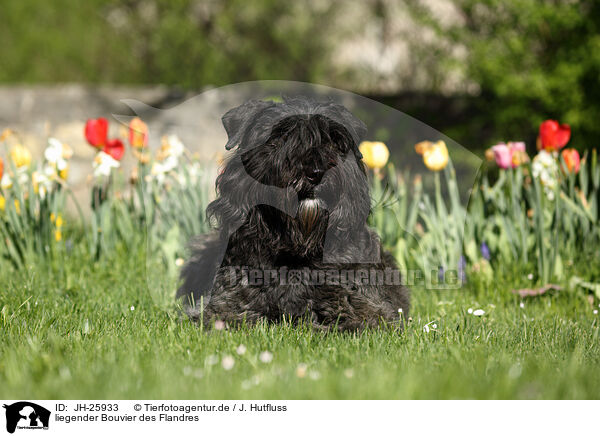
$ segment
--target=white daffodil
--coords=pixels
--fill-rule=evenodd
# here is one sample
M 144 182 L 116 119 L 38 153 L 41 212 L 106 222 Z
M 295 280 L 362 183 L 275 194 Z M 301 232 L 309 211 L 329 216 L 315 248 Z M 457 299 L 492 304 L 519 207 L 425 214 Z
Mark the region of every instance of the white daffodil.
M 554 190 L 558 182 L 558 173 L 559 169 L 556 160 L 552 154 L 542 149 L 533 159 L 532 164 L 532 173 L 533 177 L 538 178 L 543 187 L 547 197 L 550 201 L 554 200 Z
M 5 173 L 0 181 L 0 187 L 3 189 L 9 189 L 12 187 L 13 183 L 12 179 L 8 173 Z
M 115 160 L 112 156 L 102 151 L 98 152 L 93 161 L 94 175 L 97 178 L 108 177 L 110 174 L 113 168 L 118 168 L 120 165 L 119 161 Z
M 185 150 L 185 147 L 177 135 L 169 135 L 167 139 L 168 143 L 170 147 L 170 154 L 178 158 L 182 156 Z
M 154 162 L 152 165 L 150 173 L 151 177 L 155 179 L 159 184 L 163 184 L 167 173 L 168 172 L 168 168 L 163 165 L 162 163 L 158 162 Z
M 71 148 L 64 144 L 56 138 L 48 138 L 48 145 L 44 152 L 44 156 L 47 162 L 55 167 L 59 172 L 64 170 L 68 168 L 68 161 L 72 156 L 73 152 Z
M 39 195 L 41 199 L 45 198 L 47 193 L 50 192 L 53 187 L 52 179 L 48 178 L 45 173 L 36 171 L 31 175 L 34 192 Z

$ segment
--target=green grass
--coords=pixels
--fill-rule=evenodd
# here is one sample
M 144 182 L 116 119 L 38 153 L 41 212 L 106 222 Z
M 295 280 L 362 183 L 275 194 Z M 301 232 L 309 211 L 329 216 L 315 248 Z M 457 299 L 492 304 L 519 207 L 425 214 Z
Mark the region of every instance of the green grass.
M 177 316 L 176 312 L 155 306 L 146 286 L 141 258 L 124 254 L 96 265 L 74 255 L 53 270 L 45 263 L 16 272 L 2 265 L 0 272 L 0 398 L 207 398 L 331 399 L 540 398 L 600 398 L 600 362 L 599 319 L 583 295 L 564 292 L 525 301 L 524 309 L 510 292 L 513 284 L 526 282 L 525 275 L 515 275 L 513 280 L 501 279 L 507 274 L 499 274 L 492 287 L 470 285 L 458 291 L 413 291 L 412 322 L 404 334 L 379 329 L 356 334 L 321 333 L 302 327 L 261 325 L 234 331 L 205 331 Z M 234 356 L 235 366 L 228 372 L 220 364 L 225 355 Z M 258 357 L 265 349 L 273 354 L 272 362 L 264 363 Z M 438 329 L 425 334 L 422 326 L 434 320 Z M 486 310 L 486 315 L 478 318 L 467 312 L 469 308 Z M 299 363 L 307 366 L 305 378 L 296 376 Z M 247 347 L 246 353 L 240 357 L 235 350 L 241 343 Z M 210 366 L 211 356 L 217 356 L 219 362 Z

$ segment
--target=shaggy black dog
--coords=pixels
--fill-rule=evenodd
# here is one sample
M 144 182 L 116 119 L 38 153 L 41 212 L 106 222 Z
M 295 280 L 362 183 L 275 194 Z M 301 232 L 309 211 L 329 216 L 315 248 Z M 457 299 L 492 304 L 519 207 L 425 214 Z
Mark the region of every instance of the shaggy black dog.
M 237 147 L 216 181 L 218 197 L 208 206 L 207 215 L 218 224 L 218 233 L 200 238 L 191 244 L 192 255 L 182 271 L 183 286 L 178 291 L 189 316 L 206 324 L 219 320 L 234 324 L 244 320 L 251 323 L 263 319 L 271 321 L 304 319 L 316 327 L 327 329 L 355 330 L 385 322 L 395 322 L 408 315 L 409 291 L 401 285 L 396 265 L 391 255 L 382 249 L 377 236 L 366 224 L 370 208 L 368 180 L 358 144 L 366 132 L 366 126 L 341 105 L 296 98 L 279 103 L 253 100 L 227 112 L 222 120 L 228 136 L 227 150 Z

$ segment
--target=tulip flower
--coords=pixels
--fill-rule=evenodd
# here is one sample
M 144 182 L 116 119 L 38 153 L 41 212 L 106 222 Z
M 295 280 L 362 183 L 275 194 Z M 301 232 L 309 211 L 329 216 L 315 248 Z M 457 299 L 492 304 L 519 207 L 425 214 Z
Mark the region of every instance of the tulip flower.
M 563 150 L 561 154 L 565 163 L 567 170 L 570 172 L 578 173 L 580 168 L 580 158 L 579 154 L 577 150 L 573 148 L 569 148 Z
M 108 121 L 104 118 L 99 118 L 97 119 L 90 119 L 86 122 L 85 129 L 85 136 L 88 142 L 93 146 L 99 148 L 103 148 L 107 139 L 108 131 Z
M 129 143 L 135 148 L 143 148 L 147 147 L 148 143 L 148 126 L 141 119 L 136 117 L 132 119 L 129 125 Z
M 91 119 L 86 122 L 85 131 L 85 135 L 88 142 L 93 146 L 100 149 L 105 153 L 109 155 L 117 161 L 121 160 L 124 154 L 125 149 L 121 140 L 117 139 L 108 139 L 108 121 L 104 118 L 99 118 L 97 119 Z
M 10 151 L 10 156 L 13 162 L 17 168 L 27 167 L 30 165 L 32 158 L 31 152 L 25 147 L 21 145 L 15 145 Z
M 525 142 L 508 142 L 508 144 L 504 143 L 500 143 L 490 148 L 486 153 L 494 155 L 492 156 L 498 166 L 502 169 L 515 168 L 529 160 L 529 158 L 525 150 Z
M 569 142 L 571 131 L 570 126 L 566 124 L 560 124 L 554 120 L 546 120 L 540 125 L 537 143 L 538 150 L 541 149 L 548 151 L 557 151 L 564 147 Z
M 368 141 L 364 141 L 359 145 L 359 150 L 363 156 L 363 160 L 367 167 L 374 169 L 378 169 L 383 168 L 387 164 L 389 157 L 389 151 L 386 145 L 382 142 L 375 141 L 375 142 Z
M 4 196 L 0 195 L 0 211 L 4 211 L 5 210 L 6 200 Z
M 434 143 L 430 141 L 423 141 L 415 145 L 415 149 L 417 153 L 423 155 L 423 161 L 427 168 L 432 171 L 440 171 L 447 166 L 449 158 L 449 154 L 445 142 L 441 140 Z
M 2 158 L 0 156 L 0 180 L 2 179 L 3 175 L 4 167 L 4 163 Z

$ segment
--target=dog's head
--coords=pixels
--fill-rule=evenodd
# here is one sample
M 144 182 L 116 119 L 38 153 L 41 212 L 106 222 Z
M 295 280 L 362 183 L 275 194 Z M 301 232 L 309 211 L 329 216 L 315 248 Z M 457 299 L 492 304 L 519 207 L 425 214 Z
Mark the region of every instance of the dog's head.
M 237 228 L 244 221 L 251 220 L 257 231 L 280 232 L 289 243 L 307 246 L 322 240 L 326 232 L 348 233 L 355 229 L 364 227 L 370 204 L 367 178 L 358 145 L 366 132 L 366 126 L 341 105 L 330 103 L 319 103 L 305 99 L 285 99 L 282 103 L 252 100 L 224 114 L 223 121 L 228 137 L 226 148 L 235 150 L 217 180 L 218 199 L 209 206 L 209 214 L 216 217 L 223 228 Z

